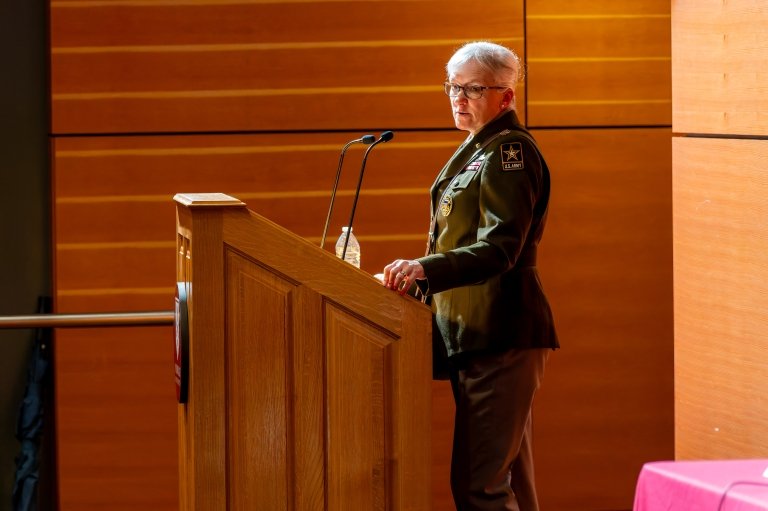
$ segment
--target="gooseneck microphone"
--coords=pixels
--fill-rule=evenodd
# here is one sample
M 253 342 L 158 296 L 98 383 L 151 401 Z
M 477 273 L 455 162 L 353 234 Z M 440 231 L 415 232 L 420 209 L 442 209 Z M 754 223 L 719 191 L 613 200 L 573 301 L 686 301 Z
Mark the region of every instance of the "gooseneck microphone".
M 356 143 L 371 144 L 377 139 L 372 135 L 366 135 L 362 137 L 351 141 L 342 148 L 338 162 L 338 166 L 332 191 L 329 208 L 322 235 L 320 246 L 322 248 L 324 247 L 327 231 L 332 213 L 333 207 L 338 186 L 344 158 L 346 152 L 349 147 Z
M 384 131 L 378 139 L 369 146 L 364 154 L 363 158 L 356 190 L 352 206 L 349 222 L 347 226 L 347 234 L 341 257 L 342 260 L 344 260 L 350 236 L 349 233 L 352 233 L 352 226 L 356 208 L 360 193 L 361 186 L 368 155 L 373 148 L 380 143 L 389 141 L 394 137 L 394 133 L 391 131 Z

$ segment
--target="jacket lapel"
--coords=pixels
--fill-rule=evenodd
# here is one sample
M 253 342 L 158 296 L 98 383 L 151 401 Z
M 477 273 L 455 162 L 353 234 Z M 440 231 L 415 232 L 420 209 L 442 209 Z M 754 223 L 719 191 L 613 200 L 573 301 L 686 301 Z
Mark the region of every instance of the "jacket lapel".
M 452 178 L 459 172 L 479 153 L 483 150 L 486 143 L 510 125 L 519 125 L 519 121 L 514 111 L 510 111 L 502 114 L 490 122 L 475 136 L 465 141 L 457 150 L 438 175 L 431 189 L 431 211 L 434 212 L 437 191 L 443 182 Z
M 486 145 L 499 135 L 503 135 L 509 132 L 509 127 L 521 127 L 515 111 L 510 111 L 501 115 L 486 125 L 476 136 L 469 138 L 457 148 L 454 154 L 448 161 L 438 175 L 430 190 L 430 227 L 425 256 L 431 252 L 437 233 L 437 224 L 436 205 L 438 192 L 445 181 L 451 179 L 478 155 L 484 151 Z
M 468 140 L 463 143 L 445 165 L 437 177 L 431 188 L 431 210 L 434 211 L 434 204 L 437 199 L 436 195 L 437 191 L 440 187 L 441 183 L 454 177 L 470 160 L 476 151 L 474 147 L 474 136 L 472 140 Z

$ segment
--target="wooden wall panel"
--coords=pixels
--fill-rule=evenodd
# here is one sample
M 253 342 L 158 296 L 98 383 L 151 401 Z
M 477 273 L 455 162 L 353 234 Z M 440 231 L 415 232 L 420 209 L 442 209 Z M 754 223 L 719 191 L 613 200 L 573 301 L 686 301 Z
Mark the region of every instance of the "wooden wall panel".
M 87 1 L 51 0 L 51 68 L 53 133 L 193 132 L 256 130 L 363 129 L 367 127 L 451 127 L 451 118 L 444 114 L 447 102 L 439 87 L 445 77 L 444 64 L 454 49 L 464 41 L 478 38 L 491 39 L 513 46 L 522 56 L 523 30 L 522 2 L 487 4 L 482 17 L 466 16 L 466 4 L 461 1 L 286 1 L 236 1 Z
M 562 349 L 552 354 L 534 410 L 534 452 L 542 509 L 569 511 L 631 509 L 636 479 L 643 462 L 671 458 L 673 451 L 673 421 L 671 163 L 670 129 L 563 130 L 534 130 L 552 171 L 553 191 L 547 229 L 540 250 L 540 269 L 544 288 L 552 304 Z
M 355 134 L 341 134 L 183 137 L 92 137 L 56 139 L 54 151 L 56 210 L 55 216 L 57 293 L 63 297 L 93 290 L 91 307 L 99 307 L 99 291 L 112 295 L 121 288 L 125 295 L 154 294 L 157 288 L 166 288 L 169 298 L 173 296 L 174 234 L 167 227 L 175 222 L 172 194 L 181 191 L 219 190 L 245 200 L 252 210 L 319 244 L 327 211 L 340 147 Z M 401 250 L 414 255 L 422 255 L 428 226 L 428 189 L 437 171 L 463 137 L 460 133 L 402 132 L 388 144 L 375 147 L 370 154 L 353 226 L 363 246 L 363 268 L 375 274 Z M 363 150 L 356 147 L 348 151 L 326 245 L 329 250 L 348 219 Z M 89 306 L 81 300 L 78 307 Z
M 542 276 L 554 306 L 565 349 L 554 355 L 536 411 L 537 453 L 542 500 L 566 511 L 592 501 L 623 502 L 630 498 L 633 478 L 639 462 L 671 456 L 671 395 L 671 374 L 664 373 L 664 363 L 670 363 L 671 307 L 669 296 L 669 242 L 669 151 L 668 130 L 536 131 L 552 167 L 554 183 L 552 213 L 542 252 Z M 57 234 L 57 302 L 61 311 L 169 309 L 173 295 L 174 235 L 164 227 L 173 223 L 173 211 L 164 211 L 173 189 L 182 190 L 193 182 L 197 191 L 209 184 L 235 195 L 261 194 L 247 200 L 250 207 L 318 242 L 327 207 L 329 183 L 333 180 L 338 144 L 351 137 L 343 133 L 311 136 L 310 146 L 328 146 L 322 150 L 296 153 L 293 135 L 255 136 L 233 141 L 228 137 L 135 137 L 63 138 L 56 141 Z M 422 254 L 428 207 L 426 191 L 438 168 L 461 137 L 458 133 L 408 133 L 372 151 L 356 223 L 363 246 L 363 268 L 374 273 L 395 256 Z M 453 411 L 447 386 L 436 383 L 434 413 L 435 502 L 449 505 L 448 466 Z M 158 361 L 156 379 L 170 375 L 171 358 L 160 341 L 153 349 Z M 349 152 L 342 190 L 352 189 L 361 153 Z M 331 239 L 348 216 L 349 196 L 338 201 Z M 614 491 L 590 490 L 596 477 L 615 482 Z M 656 414 L 639 417 L 633 413 L 638 403 L 659 408 Z M 594 472 L 574 466 L 587 459 Z M 629 366 L 638 379 L 623 379 Z M 602 409 L 614 410 L 614 416 L 606 418 Z M 300 162 L 314 161 L 310 172 Z M 132 231 L 131 222 L 145 226 Z M 606 371 L 605 360 L 614 361 Z
M 59 503 L 60 510 L 98 510 L 133 511 L 139 509 L 176 509 L 178 497 L 176 412 L 172 373 L 172 329 L 167 327 L 140 327 L 142 328 L 58 330 L 56 336 L 56 421 Z
M 530 124 L 580 128 L 601 125 L 669 124 L 669 5 L 663 2 L 528 0 L 526 45 L 522 0 L 485 5 L 483 17 L 468 16 L 466 1 L 333 2 L 249 0 L 51 0 L 51 55 L 56 305 L 58 311 L 170 310 L 173 293 L 174 236 L 171 197 L 178 192 L 221 191 L 245 200 L 249 207 L 308 239 L 319 242 L 340 146 L 364 129 L 407 128 L 371 154 L 354 228 L 363 246 L 363 269 L 373 273 L 395 257 L 422 255 L 428 220 L 428 186 L 464 134 L 452 132 L 447 100 L 440 89 L 444 63 L 456 46 L 468 39 L 491 39 L 529 53 L 529 92 L 520 84 L 518 106 Z M 536 408 L 538 480 L 543 510 L 629 509 L 635 476 L 642 461 L 671 457 L 671 254 L 668 130 L 575 130 L 536 131 L 553 170 L 554 188 L 550 223 L 541 252 L 542 278 L 552 302 L 564 349 L 554 354 Z M 147 481 L 136 470 L 129 476 L 130 488 L 144 487 L 147 495 L 126 497 L 115 488 L 125 465 L 63 456 L 60 466 L 67 498 L 61 510 L 97 508 L 84 490 L 91 470 L 100 470 L 100 508 L 176 509 L 176 500 L 165 487 L 176 485 L 175 444 L 171 444 L 172 461 L 138 452 Z M 102 360 L 121 360 L 123 346 L 112 344 L 112 330 L 93 330 L 74 345 L 80 354 L 64 353 L 65 364 L 77 356 L 90 366 L 83 379 L 73 370 L 61 373 L 73 382 L 59 393 L 60 402 L 113 404 L 109 386 L 88 387 L 88 381 L 106 381 L 111 373 Z M 437 381 L 433 385 L 433 489 L 435 510 L 452 508 L 448 479 L 453 412 L 449 386 Z M 127 386 L 153 382 L 158 394 L 146 400 L 150 408 L 173 402 L 169 327 L 142 339 L 134 355 L 151 361 L 125 378 Z M 147 414 L 132 402 L 119 423 L 82 424 L 67 404 L 59 412 L 65 440 L 97 436 L 118 452 L 134 440 L 121 435 Z M 347 216 L 362 149 L 350 149 L 326 249 L 330 248 Z M 160 415 L 158 439 L 175 435 L 176 423 Z M 100 361 L 87 360 L 87 353 L 102 353 Z
M 667 0 L 621 1 L 595 0 L 575 2 L 564 0 L 529 0 L 526 4 L 526 38 L 528 73 L 528 126 L 578 126 L 669 125 L 671 121 L 670 31 L 669 27 L 670 7 Z
M 768 343 L 763 339 L 768 319 L 765 312 L 768 300 L 763 283 L 768 273 L 766 215 L 768 155 L 768 65 L 768 38 L 765 28 L 768 18 L 768 6 L 762 0 L 700 1 L 677 0 L 672 3 L 673 57 L 673 130 L 681 136 L 674 139 L 674 218 L 676 457 L 682 459 L 723 459 L 767 456 L 765 439 L 768 423 L 758 403 L 766 389 Z
M 181 191 L 220 190 L 245 199 L 250 208 L 319 244 L 341 146 L 358 133 L 198 136 L 67 137 L 54 139 L 56 305 L 59 312 L 170 310 L 173 304 L 175 260 L 173 193 Z M 374 274 L 395 257 L 423 255 L 428 223 L 428 190 L 436 173 L 464 136 L 458 132 L 398 132 L 392 142 L 378 146 L 370 153 L 354 226 L 363 248 L 363 269 Z M 118 433 L 147 418 L 132 404 L 118 425 L 104 422 L 85 426 L 65 403 L 86 401 L 77 372 L 63 371 L 61 378 L 76 378 L 62 387 L 59 419 L 62 426 L 61 443 L 79 435 L 90 437 L 95 429 L 101 431 L 105 442 L 113 442 L 113 451 L 132 444 Z M 162 437 L 176 437 L 172 383 L 171 328 L 141 344 L 132 346 L 152 363 L 126 380 L 129 385 L 148 378 L 158 386 L 156 395 L 147 401 L 154 407 L 163 402 L 171 414 Z M 436 505 L 449 505 L 448 477 L 452 413 L 449 388 L 436 384 L 435 426 L 433 438 L 436 462 L 433 483 Z M 59 480 L 69 498 L 62 501 L 62 509 L 89 509 L 88 495 L 75 481 L 88 481 L 87 470 L 97 466 L 107 479 L 112 476 L 104 461 L 61 457 L 59 471 L 69 475 Z M 331 250 L 342 224 L 347 222 L 363 149 L 356 147 L 349 150 L 326 247 Z M 113 345 L 112 330 L 98 329 L 99 334 L 71 344 L 69 334 L 59 344 L 62 364 L 69 364 L 71 347 L 87 360 L 87 354 L 106 352 L 118 359 L 124 352 Z M 147 478 L 165 469 L 164 481 L 175 487 L 177 471 L 174 460 L 159 467 L 147 453 L 136 453 L 143 461 Z M 107 482 L 96 493 L 104 504 L 113 494 L 116 506 L 133 504 Z M 123 406 L 112 399 L 110 386 L 90 388 L 92 398 L 103 406 Z M 139 507 L 174 510 L 177 504 L 162 490 L 153 504 Z M 95 361 L 88 378 L 109 379 L 109 367 Z M 136 472 L 130 482 L 132 488 L 142 484 Z M 173 442 L 167 448 L 175 459 L 176 448 Z M 122 475 L 122 465 L 117 462 L 114 473 Z M 152 488 L 145 501 L 152 502 Z
M 758 0 L 739 0 L 726 2 L 711 0 L 674 0 L 672 4 L 673 56 L 673 126 L 676 133 L 706 133 L 740 135 L 768 135 L 768 14 L 768 3 Z
M 674 139 L 674 219 L 676 455 L 679 459 L 724 459 L 768 456 L 768 417 L 761 402 L 768 391 L 768 295 L 765 284 L 768 277 L 768 172 L 768 140 L 721 140 L 678 137 Z M 712 154 L 718 155 L 714 165 Z

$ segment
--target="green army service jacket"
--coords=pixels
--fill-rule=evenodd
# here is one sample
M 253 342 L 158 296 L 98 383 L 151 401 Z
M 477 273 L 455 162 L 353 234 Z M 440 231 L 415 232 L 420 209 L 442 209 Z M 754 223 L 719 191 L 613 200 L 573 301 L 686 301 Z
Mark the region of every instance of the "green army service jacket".
M 478 350 L 504 351 L 513 348 L 559 348 L 550 307 L 542 288 L 536 266 L 536 251 L 545 226 L 550 192 L 550 175 L 546 164 L 533 138 L 520 124 L 515 112 L 506 112 L 490 122 L 481 131 L 461 145 L 439 174 L 431 189 L 432 218 L 428 254 L 419 260 L 427 278 L 417 283 L 426 296 L 430 296 L 434 315 L 433 334 L 438 349 L 442 340 L 447 356 Z

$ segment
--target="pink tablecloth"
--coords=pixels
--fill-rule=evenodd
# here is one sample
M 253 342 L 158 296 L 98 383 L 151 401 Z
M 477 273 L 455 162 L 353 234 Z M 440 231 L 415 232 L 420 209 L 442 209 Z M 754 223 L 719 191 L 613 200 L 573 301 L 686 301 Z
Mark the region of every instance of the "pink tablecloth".
M 754 459 L 750 460 L 657 462 L 645 464 L 638 478 L 633 511 L 763 511 L 768 509 L 768 459 Z

